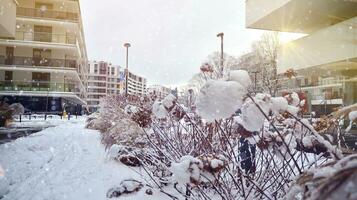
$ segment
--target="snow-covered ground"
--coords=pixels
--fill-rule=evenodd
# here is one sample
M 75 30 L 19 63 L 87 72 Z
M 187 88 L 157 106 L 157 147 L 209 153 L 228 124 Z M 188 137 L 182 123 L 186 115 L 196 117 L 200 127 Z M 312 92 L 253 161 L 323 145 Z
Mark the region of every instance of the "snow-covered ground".
M 90 130 L 84 128 L 84 117 L 79 119 L 63 120 L 56 119 L 55 121 L 41 122 L 36 123 L 49 123 L 57 126 L 48 128 L 42 131 L 0 146 L 0 190 L 7 193 L 2 200 L 58 200 L 62 199 L 77 200 L 95 200 L 106 199 L 106 194 L 109 189 L 114 186 L 118 186 L 121 181 L 130 178 L 135 178 L 140 180 L 140 176 L 132 170 L 127 167 L 116 162 L 108 159 L 104 147 L 100 142 L 100 136 L 98 131 Z M 155 191 L 153 196 L 149 196 L 145 194 L 145 189 L 142 189 L 139 193 L 120 197 L 119 199 L 167 199 L 167 197 Z M 35 125 L 29 122 L 25 125 Z M 4 170 L 1 174 L 1 168 Z

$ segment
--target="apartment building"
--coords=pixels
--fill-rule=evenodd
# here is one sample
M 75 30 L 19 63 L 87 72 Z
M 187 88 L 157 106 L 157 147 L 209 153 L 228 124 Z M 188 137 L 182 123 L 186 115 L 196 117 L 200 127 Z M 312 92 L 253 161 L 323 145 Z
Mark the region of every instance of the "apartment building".
M 146 78 L 143 77 L 135 74 L 129 71 L 128 82 L 128 94 L 131 95 L 135 95 L 139 96 L 146 95 L 147 82 Z
M 120 67 L 107 62 L 102 61 L 96 62 L 98 61 L 91 61 L 88 65 L 88 73 L 87 78 L 88 82 L 87 91 L 87 103 L 89 111 L 93 112 L 97 111 L 99 107 L 100 99 L 108 95 L 113 94 L 120 94 L 123 90 L 124 80 L 120 78 Z
M 1 0 L 0 5 L 2 13 L 0 19 L 0 100 L 4 100 L 10 103 L 18 102 L 24 105 L 27 111 L 36 112 L 62 112 L 65 108 L 66 112 L 79 113 L 84 104 L 85 106 L 86 90 L 87 55 L 80 9 L 80 5 L 78 0 Z
M 284 73 L 289 69 L 293 69 L 297 72 L 298 76 L 290 80 L 286 86 L 285 91 L 302 91 L 306 93 L 309 101 L 309 110 L 319 112 L 323 114 L 331 112 L 335 108 L 342 105 L 349 105 L 357 102 L 357 1 L 333 0 L 251 0 L 246 0 L 246 26 L 249 28 L 269 30 L 284 32 L 303 33 L 307 35 L 294 41 L 284 44 L 279 48 L 277 64 L 278 68 L 278 73 Z
M 158 99 L 162 99 L 166 97 L 167 95 L 171 94 L 171 89 L 167 87 L 160 85 L 150 85 L 152 86 L 148 86 L 147 90 L 147 94 L 152 96 L 156 96 Z

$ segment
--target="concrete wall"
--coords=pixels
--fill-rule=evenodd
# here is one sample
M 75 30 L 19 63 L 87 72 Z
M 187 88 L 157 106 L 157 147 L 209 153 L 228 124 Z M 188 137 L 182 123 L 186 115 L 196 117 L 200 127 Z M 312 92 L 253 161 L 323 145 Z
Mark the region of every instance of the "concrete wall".
M 281 46 L 278 52 L 278 73 L 284 73 L 287 69 L 292 68 L 296 70 L 304 69 L 310 67 L 323 65 L 353 58 L 357 58 L 357 30 L 355 26 L 357 23 L 357 17 L 353 18 L 340 23 L 318 31 L 307 36 Z
M 256 22 L 262 18 L 266 17 L 266 16 L 284 5 L 290 1 L 291 0 L 276 0 L 272 1 L 266 0 L 246 0 L 246 27 L 250 27 Z
M 16 2 L 13 0 L 1 0 L 0 3 L 1 12 L 0 13 L 0 37 L 15 37 L 16 21 Z

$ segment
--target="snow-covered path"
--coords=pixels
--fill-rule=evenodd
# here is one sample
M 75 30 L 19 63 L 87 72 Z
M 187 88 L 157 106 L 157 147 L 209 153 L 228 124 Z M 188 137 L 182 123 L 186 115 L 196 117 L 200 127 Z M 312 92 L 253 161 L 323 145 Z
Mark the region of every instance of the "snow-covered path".
M 100 136 L 98 132 L 93 130 L 84 129 L 84 119 L 78 120 L 64 121 L 61 125 L 49 128 L 27 137 L 18 139 L 11 143 L 8 143 L 0 146 L 0 164 L 5 171 L 5 177 L 10 185 L 7 193 L 2 200 L 51 200 L 68 199 L 72 200 L 91 199 L 95 200 L 106 199 L 106 193 L 108 189 L 118 184 L 123 180 L 129 178 L 140 178 L 137 174 L 127 167 L 119 164 L 113 161 L 108 160 L 103 146 L 100 142 Z M 129 195 L 119 199 L 147 199 L 151 197 L 156 200 L 158 196 L 146 196 L 143 191 L 135 195 Z M 0 185 L 0 189 L 4 189 L 3 179 Z

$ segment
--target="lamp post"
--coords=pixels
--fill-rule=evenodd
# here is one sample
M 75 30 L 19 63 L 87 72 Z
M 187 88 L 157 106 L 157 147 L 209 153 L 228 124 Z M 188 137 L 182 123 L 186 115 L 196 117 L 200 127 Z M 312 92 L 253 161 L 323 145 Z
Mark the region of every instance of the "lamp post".
M 220 66 L 221 74 L 223 77 L 223 69 L 224 71 L 223 66 L 223 60 L 224 62 L 223 58 L 224 60 L 223 55 L 223 41 L 224 33 L 222 32 L 218 34 L 217 33 L 217 37 L 220 37 L 221 39 L 221 51 Z
M 125 42 L 124 47 L 126 47 L 126 68 L 125 79 L 126 77 L 125 82 L 125 95 L 127 98 L 128 94 L 128 78 L 129 74 L 128 67 L 128 53 L 129 47 L 131 47 L 130 43 L 126 43 Z
M 259 71 L 254 71 L 250 73 L 254 73 L 254 92 L 257 93 L 257 73 L 259 73 Z

